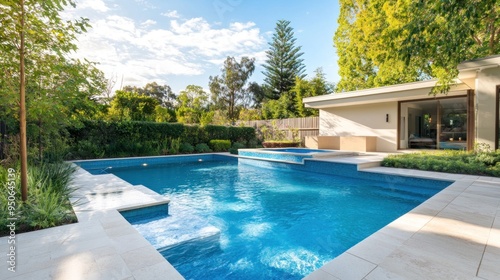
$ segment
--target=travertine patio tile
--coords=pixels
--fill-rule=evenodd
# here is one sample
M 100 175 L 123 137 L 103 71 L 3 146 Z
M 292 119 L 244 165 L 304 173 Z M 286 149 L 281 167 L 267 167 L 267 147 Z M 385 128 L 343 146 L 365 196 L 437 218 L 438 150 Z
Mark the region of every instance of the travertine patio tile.
M 15 276 L 13 275 L 27 274 L 38 271 L 46 269 L 52 267 L 54 264 L 50 257 L 50 252 L 39 255 L 34 257 L 17 252 L 16 265 L 16 273 L 9 273 L 6 275 Z M 0 277 L 3 272 L 8 272 L 6 266 L 1 268 Z M 0 279 L 7 279 L 1 277 Z
M 144 239 L 140 234 L 136 232 L 137 233 L 120 236 L 116 236 L 112 238 L 110 244 L 113 244 L 117 249 L 117 253 L 120 254 L 140 248 L 149 246 L 149 247 L 153 248 L 149 242 Z
M 129 268 L 132 272 L 152 265 L 165 262 L 165 260 L 160 253 L 156 251 L 153 247 L 149 245 L 125 252 L 120 254 L 123 259 Z
M 435 217 L 436 218 L 429 222 L 421 231 L 426 232 L 437 234 L 446 235 L 453 237 L 462 239 L 467 240 L 481 244 L 486 244 L 489 234 L 488 228 L 452 219 Z
M 389 227 L 398 229 L 404 231 L 414 232 L 417 231 L 427 224 L 434 217 L 432 216 L 419 214 L 410 212 L 404 215 L 392 222 L 388 225 Z
M 484 184 L 486 183 L 480 184 L 474 183 L 473 185 L 465 190 L 466 193 L 474 194 L 490 198 L 496 198 L 500 197 L 500 185 L 495 185 L 495 186 L 488 184 Z
M 493 222 L 494 218 L 492 214 L 485 211 L 481 211 L 476 209 L 471 209 L 465 206 L 463 207 L 458 203 L 453 203 L 440 212 L 437 216 L 439 218 L 451 219 L 471 224 L 479 226 L 484 227 L 490 228 Z
M 494 246 L 488 246 L 485 250 L 484 254 L 482 258 L 480 266 L 478 270 L 478 276 L 487 279 L 491 279 L 493 280 L 500 279 L 500 247 Z M 498 236 L 495 237 L 498 238 Z
M 55 270 L 53 274 L 54 279 L 76 279 L 80 277 L 84 279 L 96 279 L 98 272 L 97 264 L 91 252 L 86 252 L 76 253 L 60 258 L 55 266 Z
M 478 243 L 471 240 L 458 238 L 443 234 L 438 234 L 430 232 L 421 231 L 412 236 L 411 242 L 405 243 L 405 247 L 415 243 L 426 245 L 425 246 L 429 245 L 442 255 L 447 256 L 451 255 L 457 259 L 464 260 L 472 264 L 476 263 L 478 266 L 484 250 L 484 244 Z
M 156 279 L 161 280 L 165 279 L 172 280 L 183 280 L 184 278 L 180 273 L 175 270 L 169 263 L 164 261 L 159 263 L 138 269 L 133 271 L 133 276 L 137 279 L 148 279 L 154 280 Z
M 109 255 L 101 257 L 96 258 L 97 267 L 100 273 L 107 276 L 101 279 L 122 279 L 133 276 L 132 273 L 120 255 L 112 254 L 114 255 Z
M 380 263 L 403 243 L 406 239 L 398 239 L 393 236 L 379 232 L 377 232 L 351 248 L 346 252 L 365 260 L 366 260 L 372 263 Z
M 49 268 L 43 268 L 25 273 L 24 273 L 20 271 L 12 272 L 6 270 L 8 269 L 1 269 L 0 272 L 0 279 L 19 280 L 54 280 L 54 279 L 51 274 L 55 268 L 51 267 L 47 267 Z
M 319 270 L 316 270 L 312 273 L 303 278 L 305 280 L 340 280 L 340 278 L 338 278 L 332 275 L 321 269 L 317 269 Z
M 383 262 L 379 264 L 379 267 L 392 274 L 399 275 L 405 279 L 470 279 L 471 275 L 475 275 L 475 267 L 466 263 L 457 263 L 453 260 L 448 259 L 442 254 L 438 254 L 432 246 L 420 244 L 417 242 L 412 246 L 401 247 L 388 256 Z
M 120 222 L 120 224 L 116 224 L 115 226 L 109 227 L 104 229 L 106 233 L 109 237 L 114 237 L 138 233 L 136 229 L 135 231 L 135 228 L 131 227 L 129 223 L 128 225 L 127 222 Z
M 393 272 L 385 270 L 386 269 L 379 267 L 377 267 L 371 272 L 362 280 L 380 280 L 384 279 L 384 280 L 388 279 L 395 280 L 412 280 L 407 275 L 404 277 Z M 413 278 L 416 280 L 420 280 L 420 278 Z
M 376 265 L 366 260 L 360 258 L 349 253 L 343 253 L 340 258 L 336 258 L 326 264 L 319 269 L 323 270 L 329 274 L 334 276 L 340 279 L 361 279 L 370 273 L 376 266 Z

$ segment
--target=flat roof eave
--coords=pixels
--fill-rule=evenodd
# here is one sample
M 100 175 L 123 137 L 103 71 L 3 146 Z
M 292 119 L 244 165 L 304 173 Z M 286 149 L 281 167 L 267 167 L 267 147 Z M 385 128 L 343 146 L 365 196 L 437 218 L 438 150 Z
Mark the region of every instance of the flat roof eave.
M 430 94 L 432 89 L 436 84 L 437 80 L 429 80 L 427 81 L 423 81 L 396 85 L 362 90 L 349 92 L 325 95 L 305 98 L 303 102 L 307 108 L 325 108 L 358 105 L 396 101 L 401 101 L 434 97 Z M 463 94 L 467 90 L 471 88 L 459 80 L 456 80 L 456 84 L 452 88 L 448 95 L 452 95 Z

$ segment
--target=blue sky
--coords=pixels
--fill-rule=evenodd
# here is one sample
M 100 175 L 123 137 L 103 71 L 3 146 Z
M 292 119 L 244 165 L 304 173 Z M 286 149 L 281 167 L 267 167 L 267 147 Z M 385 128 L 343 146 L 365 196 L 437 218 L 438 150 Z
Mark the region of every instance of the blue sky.
M 322 67 L 329 82 L 339 82 L 336 51 L 333 47 L 333 37 L 337 24 L 339 6 L 336 0 L 316 0 L 312 1 L 298 0 L 270 0 L 266 1 L 238 0 L 77 0 L 77 9 L 66 9 L 66 16 L 71 18 L 88 17 L 93 28 L 78 38 L 79 51 L 73 56 L 97 62 L 108 78 L 112 78 L 116 82 L 114 90 L 126 85 L 144 86 L 146 83 L 155 81 L 161 84 L 168 84 L 176 94 L 190 84 L 199 85 L 208 90 L 209 76 L 220 75 L 223 62 L 227 56 L 241 57 L 247 56 L 256 58 L 256 69 L 250 80 L 261 84 L 264 78 L 262 65 L 266 59 L 265 54 L 278 20 L 283 19 L 290 21 L 295 33 L 296 45 L 302 47 L 304 63 L 309 78 L 317 68 Z

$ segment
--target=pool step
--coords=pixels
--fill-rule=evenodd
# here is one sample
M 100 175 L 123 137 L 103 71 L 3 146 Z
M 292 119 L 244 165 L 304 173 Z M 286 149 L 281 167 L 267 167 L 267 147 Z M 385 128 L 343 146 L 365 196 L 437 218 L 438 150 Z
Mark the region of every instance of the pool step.
M 200 236 L 192 239 L 183 241 L 175 244 L 157 249 L 169 262 L 176 264 L 183 261 L 187 261 L 187 256 L 196 256 L 203 255 L 207 257 L 213 254 L 221 251 L 220 242 L 220 231 L 212 235 Z

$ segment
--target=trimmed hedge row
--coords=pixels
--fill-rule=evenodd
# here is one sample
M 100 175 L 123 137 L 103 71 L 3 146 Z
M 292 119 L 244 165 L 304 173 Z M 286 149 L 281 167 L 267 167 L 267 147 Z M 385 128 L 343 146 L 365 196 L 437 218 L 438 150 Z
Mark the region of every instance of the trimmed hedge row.
M 69 159 L 100 158 L 134 156 L 143 156 L 165 154 L 171 152 L 172 141 L 189 144 L 195 147 L 199 144 L 206 144 L 215 139 L 223 139 L 228 140 L 232 143 L 237 142 L 242 142 L 246 143 L 256 140 L 255 129 L 251 127 L 231 127 L 207 125 L 202 127 L 195 125 L 191 126 L 175 123 L 137 122 L 130 122 L 84 121 L 81 126 L 68 128 L 71 145 Z

